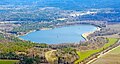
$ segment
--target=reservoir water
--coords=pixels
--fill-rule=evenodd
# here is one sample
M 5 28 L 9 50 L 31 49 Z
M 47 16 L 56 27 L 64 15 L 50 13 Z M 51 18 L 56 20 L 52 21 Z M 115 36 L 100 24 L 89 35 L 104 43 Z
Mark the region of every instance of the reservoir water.
M 82 41 L 86 40 L 81 36 L 83 33 L 94 31 L 98 28 L 92 25 L 81 24 L 79 25 L 65 26 L 64 27 L 56 28 L 49 30 L 43 30 L 32 32 L 26 35 L 22 36 L 19 37 L 25 40 L 28 40 L 33 42 L 42 43 L 53 44 L 68 43 L 77 43 L 81 41 Z

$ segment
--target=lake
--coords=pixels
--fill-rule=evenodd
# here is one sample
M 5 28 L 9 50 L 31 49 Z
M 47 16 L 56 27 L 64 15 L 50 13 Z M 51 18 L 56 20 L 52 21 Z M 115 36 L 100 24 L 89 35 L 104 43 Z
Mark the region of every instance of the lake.
M 94 31 L 98 28 L 92 25 L 81 24 L 79 25 L 64 26 L 62 27 L 52 29 L 50 30 L 43 30 L 32 32 L 26 35 L 22 36 L 19 37 L 25 40 L 28 40 L 33 42 L 42 43 L 53 44 L 68 43 L 77 43 L 81 41 L 82 41 L 86 40 L 81 36 L 83 33 Z

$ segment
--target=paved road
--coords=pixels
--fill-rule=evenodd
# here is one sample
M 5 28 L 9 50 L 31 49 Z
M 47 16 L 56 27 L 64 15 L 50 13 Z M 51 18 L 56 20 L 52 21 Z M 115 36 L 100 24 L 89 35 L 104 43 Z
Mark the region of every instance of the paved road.
M 120 40 L 115 44 L 119 45 L 110 50 L 106 52 L 105 53 L 106 50 L 99 53 L 100 55 L 98 57 L 93 59 L 86 63 L 86 64 L 90 64 L 99 58 L 105 55 L 111 51 L 115 49 L 120 46 Z

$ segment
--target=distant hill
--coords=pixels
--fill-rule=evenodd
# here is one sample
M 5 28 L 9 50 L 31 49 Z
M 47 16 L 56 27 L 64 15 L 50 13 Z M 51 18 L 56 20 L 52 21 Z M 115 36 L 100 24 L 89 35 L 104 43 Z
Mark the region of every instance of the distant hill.
M 67 15 L 71 13 L 70 11 L 68 12 L 67 10 L 71 10 L 77 12 L 78 10 L 81 14 L 81 12 L 85 12 L 86 13 L 90 11 L 91 13 L 91 9 L 93 9 L 92 12 L 98 12 L 95 14 L 89 14 L 89 13 L 85 15 L 79 16 L 76 18 L 78 19 L 74 18 L 72 19 L 81 20 L 94 20 L 101 21 L 116 22 L 120 22 L 119 19 L 120 21 L 120 7 L 119 5 L 120 1 L 118 0 L 0 0 L 0 21 L 51 21 L 56 19 L 59 18 L 66 17 L 64 18 L 68 17 L 71 18 Z M 47 7 L 55 7 L 51 9 L 52 8 L 44 9 Z M 62 9 L 62 13 L 61 11 Z
M 79 10 L 89 8 L 119 8 L 120 6 L 119 5 L 120 1 L 118 0 L 1 0 L 0 3 L 0 5 L 28 5 L 33 6 L 46 7 L 46 6 L 49 7 L 58 7 L 62 9 L 73 9 L 71 10 L 75 9 L 73 10 Z

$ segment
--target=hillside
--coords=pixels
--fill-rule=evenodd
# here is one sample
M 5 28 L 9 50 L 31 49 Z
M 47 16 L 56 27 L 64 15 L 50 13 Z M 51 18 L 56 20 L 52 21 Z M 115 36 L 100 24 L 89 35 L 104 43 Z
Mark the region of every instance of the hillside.
M 93 64 L 119 64 L 120 63 L 119 58 L 120 60 L 120 46 L 118 46 L 118 47 L 109 52 L 95 61 L 96 62 L 90 63 Z

